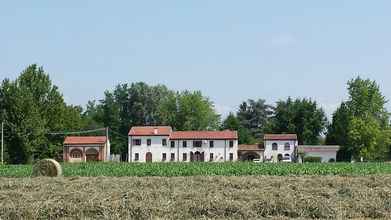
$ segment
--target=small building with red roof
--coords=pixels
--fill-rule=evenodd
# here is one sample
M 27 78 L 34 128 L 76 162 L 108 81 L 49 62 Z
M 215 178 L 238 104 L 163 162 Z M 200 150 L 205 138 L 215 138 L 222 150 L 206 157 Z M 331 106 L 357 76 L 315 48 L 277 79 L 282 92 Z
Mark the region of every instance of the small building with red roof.
M 256 161 L 263 162 L 264 160 L 264 148 L 263 143 L 260 143 L 256 144 L 240 144 L 238 147 L 238 159 L 242 161 Z
M 137 126 L 132 128 L 129 132 L 128 161 L 131 162 L 202 162 L 207 161 L 212 162 L 237 161 L 238 141 L 238 135 L 236 131 L 231 131 L 227 130 L 223 131 L 173 131 L 170 126 Z
M 109 160 L 110 156 L 110 142 L 106 136 L 67 136 L 64 141 L 63 154 L 63 158 L 64 162 L 77 162 L 98 161 L 105 161 Z
M 296 134 L 264 134 L 264 144 L 265 148 L 264 153 L 264 161 L 281 162 L 300 162 L 305 161 L 305 157 L 314 157 L 319 158 L 319 162 L 336 162 L 336 157 L 337 153 L 340 148 L 339 146 L 321 145 L 298 145 L 298 139 Z
M 267 161 L 278 162 L 285 161 L 290 162 L 294 161 L 295 158 L 298 145 L 298 141 L 297 136 L 296 134 L 264 134 L 264 160 Z

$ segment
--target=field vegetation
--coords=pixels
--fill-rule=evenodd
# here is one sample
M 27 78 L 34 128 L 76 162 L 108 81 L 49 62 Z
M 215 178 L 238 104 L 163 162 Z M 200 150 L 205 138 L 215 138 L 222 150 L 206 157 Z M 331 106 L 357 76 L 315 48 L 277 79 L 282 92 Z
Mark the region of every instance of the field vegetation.
M 151 176 L 171 177 L 178 176 L 248 176 L 261 175 L 284 176 L 315 175 L 362 176 L 380 174 L 391 174 L 391 164 L 385 163 L 327 163 L 285 164 L 253 163 L 246 163 L 239 162 L 235 163 L 144 163 L 93 163 L 71 164 L 68 163 L 62 164 L 64 176 L 69 177 L 75 176 L 94 177 L 102 176 L 113 177 L 138 176 L 138 177 Z M 0 177 L 27 177 L 31 176 L 32 169 L 32 165 L 6 165 L 0 167 Z
M 221 176 L 165 177 L 76 177 L 54 178 L 0 178 L 0 219 L 136 219 L 260 219 L 264 218 L 287 219 L 295 218 L 332 219 L 338 219 L 391 218 L 391 175 L 376 175 L 368 177 L 314 176 L 289 177 L 277 176 Z

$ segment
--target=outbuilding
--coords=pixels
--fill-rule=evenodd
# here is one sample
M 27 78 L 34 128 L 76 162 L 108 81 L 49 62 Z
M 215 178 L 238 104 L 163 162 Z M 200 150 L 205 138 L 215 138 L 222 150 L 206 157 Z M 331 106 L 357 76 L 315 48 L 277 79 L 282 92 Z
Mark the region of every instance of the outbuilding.
M 337 153 L 340 148 L 340 146 L 325 145 L 299 145 L 298 150 L 299 158 L 302 163 L 304 157 L 304 163 L 306 157 L 319 158 L 320 158 L 320 162 L 324 163 L 327 162 L 336 162 L 337 157 Z
M 265 161 L 264 160 L 264 149 L 263 144 L 242 144 L 238 146 L 238 157 L 240 161 L 251 161 L 258 160 L 261 162 Z
M 65 138 L 63 150 L 63 156 L 64 162 L 77 162 L 98 161 L 108 161 L 110 157 L 110 142 L 106 136 L 69 136 Z

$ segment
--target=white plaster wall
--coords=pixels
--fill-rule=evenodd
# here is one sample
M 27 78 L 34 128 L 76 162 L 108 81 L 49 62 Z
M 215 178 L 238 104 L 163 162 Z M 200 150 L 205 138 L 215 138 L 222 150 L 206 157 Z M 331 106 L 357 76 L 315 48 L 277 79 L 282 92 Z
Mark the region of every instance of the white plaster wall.
M 213 153 L 213 162 L 219 162 L 230 161 L 230 153 L 234 154 L 233 155 L 233 161 L 237 161 L 238 140 L 234 140 L 234 144 L 233 147 L 229 147 L 229 140 L 213 140 L 215 146 L 211 148 L 209 142 L 212 140 L 202 140 L 202 147 L 193 147 L 193 140 L 187 140 L 187 147 L 183 147 L 183 140 L 176 140 L 175 142 L 177 148 L 179 143 L 179 161 L 183 163 L 183 154 L 186 153 L 187 155 L 187 161 L 185 162 L 190 162 L 190 152 L 195 152 L 199 151 L 200 153 L 204 153 L 204 160 L 209 163 L 210 159 L 210 153 Z
M 171 149 L 169 139 L 168 141 L 168 136 L 131 136 L 133 137 L 129 137 L 129 153 L 131 154 L 130 161 L 132 162 L 136 162 L 135 159 L 135 154 L 138 153 L 139 155 L 139 161 L 137 162 L 146 162 L 146 153 L 151 152 L 152 154 L 152 162 L 158 162 L 162 161 L 162 154 L 166 152 L 167 158 L 167 160 L 170 160 L 170 156 L 171 152 L 175 153 L 175 148 Z M 133 139 L 141 139 L 141 144 L 140 146 L 136 146 L 132 145 Z M 163 139 L 167 139 L 167 146 L 162 146 L 162 141 Z M 147 139 L 151 139 L 151 146 L 147 146 Z
M 277 157 L 278 154 L 282 154 L 283 156 L 286 154 L 293 155 L 295 147 L 299 146 L 298 145 L 298 142 L 294 140 L 286 141 L 284 140 L 283 142 L 282 140 L 278 141 L 271 141 L 267 140 L 264 144 L 265 144 L 264 159 L 266 160 L 270 160 L 272 156 Z M 278 145 L 278 149 L 277 151 L 273 151 L 272 149 L 272 145 L 273 143 L 277 143 Z M 291 144 L 289 145 L 291 146 L 289 151 L 284 150 L 285 144 L 287 143 Z
M 162 154 L 166 153 L 166 162 L 170 162 L 171 156 L 171 152 L 175 154 L 175 161 L 183 162 L 183 154 L 186 153 L 187 154 L 187 158 L 186 162 L 190 162 L 190 152 L 194 152 L 199 151 L 200 153 L 204 152 L 204 157 L 205 161 L 210 161 L 210 153 L 214 154 L 213 162 L 218 162 L 229 161 L 229 157 L 231 152 L 233 155 L 233 161 L 237 161 L 238 140 L 234 140 L 234 146 L 230 148 L 229 145 L 229 140 L 214 140 L 214 147 L 212 148 L 209 147 L 209 140 L 203 140 L 202 147 L 193 147 L 193 140 L 187 140 L 187 147 L 183 147 L 183 140 L 171 140 L 175 142 L 175 146 L 171 148 L 171 141 L 168 136 L 130 136 L 129 139 L 129 147 L 128 154 L 132 156 L 129 158 L 129 162 L 135 162 L 135 154 L 138 153 L 139 155 L 139 162 L 146 162 L 146 153 L 151 151 L 152 155 L 152 162 L 162 162 Z M 132 146 L 132 139 L 141 139 L 141 146 Z M 162 146 L 162 140 L 163 138 L 167 139 L 167 146 Z M 152 140 L 151 146 L 147 146 L 147 138 Z
M 337 153 L 336 151 L 334 152 L 326 151 L 328 152 L 324 152 L 318 151 L 320 152 L 316 152 L 310 151 L 312 152 L 307 152 L 305 153 L 305 157 L 321 157 L 322 159 L 322 163 L 326 163 L 329 162 L 330 159 L 334 159 L 336 162 L 336 157 Z
M 111 159 L 111 145 L 109 140 L 108 139 L 105 145 L 106 153 L 105 151 L 106 155 L 106 161 L 110 161 Z

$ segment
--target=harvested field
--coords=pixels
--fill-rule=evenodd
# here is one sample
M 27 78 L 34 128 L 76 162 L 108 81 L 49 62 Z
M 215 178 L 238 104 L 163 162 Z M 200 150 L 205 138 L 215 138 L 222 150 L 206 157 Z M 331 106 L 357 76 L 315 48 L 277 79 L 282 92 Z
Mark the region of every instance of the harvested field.
M 73 218 L 114 219 L 124 218 L 141 219 L 162 218 L 197 219 L 201 218 L 214 219 L 244 219 L 273 217 L 278 219 L 283 218 L 380 218 L 391 219 L 391 175 L 375 175 L 368 177 L 314 176 L 290 177 L 267 176 L 215 177 L 202 176 L 184 177 L 76 177 L 54 178 L 0 178 L 0 219 L 40 219 Z

